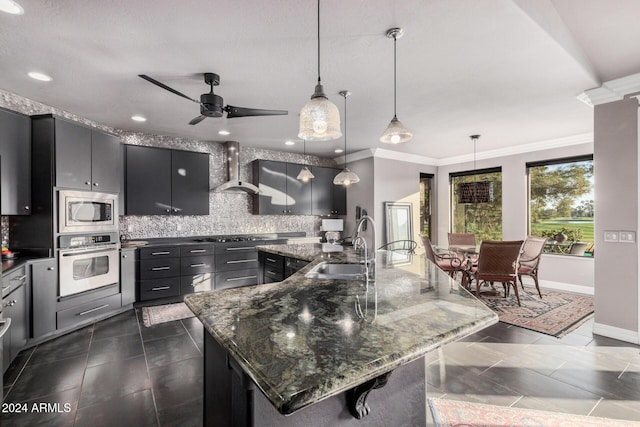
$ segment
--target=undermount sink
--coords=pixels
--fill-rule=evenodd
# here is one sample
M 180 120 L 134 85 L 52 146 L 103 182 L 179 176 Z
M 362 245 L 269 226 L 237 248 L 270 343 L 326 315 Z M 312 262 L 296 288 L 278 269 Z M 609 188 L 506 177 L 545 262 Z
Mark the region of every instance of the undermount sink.
M 321 279 L 352 280 L 364 280 L 366 270 L 364 264 L 338 264 L 325 262 L 321 262 L 304 275 L 308 278 Z

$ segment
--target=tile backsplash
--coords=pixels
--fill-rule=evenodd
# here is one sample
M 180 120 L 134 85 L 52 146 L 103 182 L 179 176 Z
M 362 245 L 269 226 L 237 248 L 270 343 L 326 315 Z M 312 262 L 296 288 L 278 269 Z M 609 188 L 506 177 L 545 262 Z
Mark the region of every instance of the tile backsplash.
M 295 231 L 304 232 L 309 236 L 319 235 L 321 221 L 319 217 L 313 216 L 283 215 L 252 215 L 252 197 L 245 192 L 217 192 L 211 191 L 209 195 L 210 215 L 203 216 L 120 216 L 120 232 L 127 233 L 132 239 L 229 234 L 245 234 Z M 124 144 L 151 146 L 210 153 L 210 188 L 212 189 L 226 181 L 226 171 L 223 155 L 222 142 L 204 141 L 175 137 L 130 132 L 111 128 L 0 89 L 0 106 L 28 115 L 43 114 L 53 114 L 119 135 Z M 251 162 L 256 159 L 272 160 L 323 166 L 337 166 L 333 159 L 310 156 L 303 158 L 301 154 L 252 148 L 243 146 L 240 140 L 240 179 L 251 183 L 252 177 Z M 8 230 L 8 217 L 1 217 L 3 243 L 9 241 Z

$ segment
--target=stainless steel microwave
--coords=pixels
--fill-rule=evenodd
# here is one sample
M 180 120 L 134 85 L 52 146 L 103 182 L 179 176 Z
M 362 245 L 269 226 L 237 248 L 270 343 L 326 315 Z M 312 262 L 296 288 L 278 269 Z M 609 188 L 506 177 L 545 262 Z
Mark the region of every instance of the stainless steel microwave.
M 118 196 L 115 194 L 81 191 L 76 191 L 60 190 L 58 201 L 59 206 L 58 229 L 58 233 L 67 233 L 103 231 L 118 231 Z

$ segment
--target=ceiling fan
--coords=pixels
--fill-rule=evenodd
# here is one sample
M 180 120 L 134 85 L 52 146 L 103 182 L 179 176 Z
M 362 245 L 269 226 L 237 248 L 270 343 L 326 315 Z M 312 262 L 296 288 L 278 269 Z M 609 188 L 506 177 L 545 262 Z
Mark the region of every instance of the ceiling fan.
M 142 74 L 138 76 L 166 90 L 200 105 L 200 115 L 191 120 L 188 124 L 194 125 L 199 123 L 207 117 L 221 117 L 225 111 L 228 118 L 254 116 L 287 115 L 289 111 L 283 110 L 271 110 L 237 107 L 229 105 L 223 106 L 224 102 L 221 96 L 214 94 L 213 87 L 220 84 L 220 75 L 213 73 L 204 73 L 204 80 L 206 84 L 210 85 L 210 92 L 202 94 L 199 101 L 188 96 L 146 75 Z

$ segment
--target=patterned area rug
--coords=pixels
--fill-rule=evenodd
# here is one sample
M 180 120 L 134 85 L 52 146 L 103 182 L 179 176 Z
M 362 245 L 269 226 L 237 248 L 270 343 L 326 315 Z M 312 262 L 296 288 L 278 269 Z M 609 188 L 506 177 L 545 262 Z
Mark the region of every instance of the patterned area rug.
M 164 305 L 145 307 L 142 308 L 143 324 L 147 327 L 158 324 L 193 317 L 194 313 L 182 302 L 178 303 Z
M 560 426 L 565 427 L 640 427 L 640 423 L 636 422 L 550 412 L 489 405 L 441 399 L 428 399 L 436 427 L 513 427 L 517 426 L 540 427 Z
M 487 294 L 481 289 L 481 300 L 498 315 L 500 321 L 506 323 L 543 333 L 557 337 L 561 337 L 576 328 L 590 317 L 594 310 L 593 296 L 566 293 L 549 290 L 541 289 L 543 299 L 539 297 L 534 287 L 525 287 L 524 291 L 519 286 L 519 293 L 522 307 L 518 306 L 512 289 L 508 298 L 504 298 L 503 289 L 501 283 L 494 286 L 498 291 L 496 295 Z

